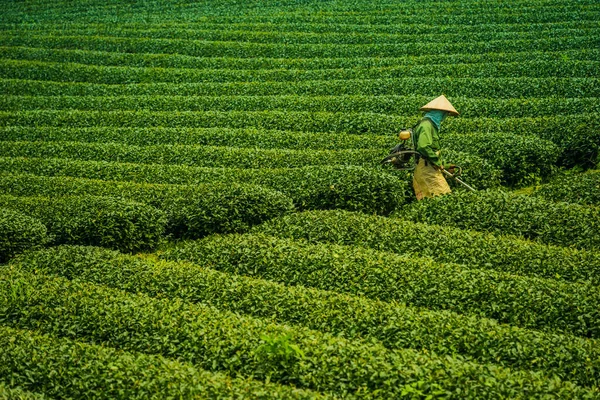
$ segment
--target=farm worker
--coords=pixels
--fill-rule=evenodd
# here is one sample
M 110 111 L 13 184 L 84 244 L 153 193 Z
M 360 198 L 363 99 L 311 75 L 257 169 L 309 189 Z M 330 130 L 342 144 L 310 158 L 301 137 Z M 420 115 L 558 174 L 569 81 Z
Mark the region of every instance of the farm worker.
M 415 150 L 419 153 L 418 161 L 413 178 L 413 186 L 417 199 L 421 200 L 426 197 L 432 197 L 449 193 L 451 190 L 442 173 L 444 166 L 440 152 L 440 146 L 438 133 L 442 122 L 448 115 L 455 116 L 460 115 L 445 96 L 441 95 L 424 106 L 420 110 L 426 112 L 424 117 L 414 129 L 414 141 L 416 148 Z M 454 171 L 455 165 L 448 165 L 446 169 L 452 174 Z

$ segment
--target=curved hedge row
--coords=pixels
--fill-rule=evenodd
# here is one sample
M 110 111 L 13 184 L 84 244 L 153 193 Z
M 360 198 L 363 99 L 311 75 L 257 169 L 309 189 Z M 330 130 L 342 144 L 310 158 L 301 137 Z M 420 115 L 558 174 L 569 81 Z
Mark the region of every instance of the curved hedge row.
M 365 135 L 341 135 L 334 133 L 315 133 L 296 131 L 286 131 L 251 128 L 171 128 L 159 127 L 145 128 L 97 127 L 75 128 L 70 127 L 24 126 L 6 126 L 0 128 L 0 141 L 36 141 L 45 142 L 72 141 L 92 143 L 120 143 L 139 146 L 162 145 L 189 145 L 241 147 L 257 149 L 322 150 L 379 149 L 387 150 L 397 144 L 397 136 Z
M 243 82 L 221 83 L 152 83 L 117 85 L 96 84 L 84 82 L 59 82 L 11 79 L 0 79 L 0 90 L 5 95 L 62 96 L 69 95 L 73 96 L 86 95 L 99 96 L 164 95 L 189 96 L 201 96 L 228 95 L 232 96 L 285 95 L 307 96 L 360 95 L 373 96 L 403 93 L 433 97 L 437 96 L 441 92 L 452 93 L 454 97 L 478 97 L 494 99 L 501 98 L 507 99 L 525 97 L 531 98 L 550 97 L 600 97 L 600 78 L 557 78 L 420 78 L 302 81 L 293 83 L 287 82 Z
M 280 216 L 293 210 L 293 205 L 290 199 L 277 191 L 255 185 L 235 184 L 202 184 L 185 186 L 140 184 L 125 182 L 105 181 L 85 179 L 55 178 L 26 175 L 13 175 L 1 174 L 0 185 L 4 193 L 20 196 L 105 196 L 120 197 L 134 201 L 145 203 L 165 212 L 167 219 L 166 232 L 177 237 L 198 238 L 215 232 L 239 232 L 247 230 L 250 226 L 259 224 L 271 218 Z
M 200 57 L 221 57 L 244 58 L 264 57 L 277 58 L 326 58 L 349 57 L 398 57 L 399 55 L 412 56 L 424 54 L 471 53 L 506 52 L 521 51 L 525 48 L 535 51 L 558 51 L 566 48 L 573 49 L 598 48 L 600 44 L 598 37 L 586 35 L 512 40 L 492 40 L 459 43 L 453 42 L 441 43 L 431 47 L 431 43 L 410 41 L 402 43 L 372 43 L 361 45 L 324 43 L 326 44 L 280 44 L 276 43 L 226 42 L 202 40 L 156 39 L 117 37 L 102 37 L 81 35 L 63 36 L 9 35 L 3 34 L 1 39 L 5 46 L 17 46 L 38 47 L 41 40 L 46 48 L 80 49 L 113 52 L 168 54 L 179 54 Z
M 172 260 L 185 260 L 229 273 L 256 276 L 289 285 L 300 285 L 345 293 L 432 309 L 448 310 L 464 314 L 486 317 L 523 327 L 596 338 L 600 337 L 600 290 L 592 285 L 582 285 L 537 278 L 523 277 L 487 270 L 470 270 L 461 265 L 439 264 L 429 259 L 403 256 L 350 247 L 342 247 L 329 244 L 309 245 L 287 239 L 247 235 L 233 235 L 228 237 L 212 236 L 178 249 L 167 250 L 163 257 Z M 412 246 L 419 247 L 419 243 L 412 242 Z
M 540 370 L 584 386 L 599 386 L 600 380 L 600 351 L 595 342 L 574 337 L 542 333 L 499 324 L 484 318 L 464 316 L 444 311 L 431 311 L 298 286 L 287 286 L 264 280 L 224 273 L 194 264 L 158 261 L 123 255 L 113 251 L 93 247 L 63 246 L 27 254 L 14 261 L 14 265 L 39 273 L 56 274 L 67 278 L 91 282 L 130 292 L 170 298 L 181 298 L 187 301 L 210 304 L 218 308 L 265 318 L 272 318 L 280 322 L 300 324 L 310 328 L 354 339 L 359 337 L 376 339 L 389 349 L 411 348 L 428 350 L 437 354 L 462 355 L 482 363 L 493 363 L 512 368 Z
M 351 36 L 346 32 L 330 31 L 315 33 L 298 30 L 294 31 L 282 31 L 275 26 L 263 30 L 256 25 L 245 28 L 234 28 L 220 24 L 189 27 L 165 24 L 160 26 L 154 26 L 150 24 L 120 25 L 93 25 L 79 26 L 70 24 L 58 32 L 48 29 L 27 30 L 27 34 L 43 42 L 46 37 L 98 36 L 111 38 L 146 39 L 177 39 L 228 42 L 232 41 L 241 42 L 278 44 L 282 45 L 295 44 L 348 44 L 361 45 L 375 43 L 432 43 L 464 43 L 468 45 L 477 42 L 492 41 L 535 40 L 549 32 L 524 30 L 518 32 L 466 30 L 439 32 L 425 32 L 417 33 L 410 28 L 403 32 L 364 33 L 352 31 Z M 599 35 L 598 29 L 592 28 L 556 27 L 552 31 L 552 36 L 566 37 L 589 36 Z M 298 28 L 303 29 L 301 24 Z
M 381 159 L 389 153 L 387 148 L 376 149 L 340 150 L 296 150 L 237 148 L 233 147 L 161 145 L 147 146 L 132 146 L 116 143 L 54 142 L 11 142 L 5 141 L 0 148 L 0 156 L 36 158 L 63 158 L 88 161 L 105 161 L 149 164 L 184 165 L 195 167 L 222 167 L 247 169 L 252 168 L 264 169 L 289 168 L 296 168 L 308 166 L 349 166 L 378 167 Z M 473 155 L 451 151 L 444 151 L 444 160 L 460 165 L 463 169 L 463 177 L 478 188 L 491 188 L 500 186 L 500 171 L 485 160 Z M 413 177 L 407 176 L 406 180 L 411 181 Z M 386 171 L 397 173 L 391 168 Z M 256 182 L 263 184 L 262 179 Z
M 580 61 L 585 65 L 589 62 L 597 62 L 600 52 L 596 49 L 561 50 L 556 52 L 534 51 L 521 52 L 472 54 L 468 53 L 428 55 L 421 55 L 410 57 L 398 57 L 324 58 L 238 58 L 206 57 L 202 58 L 177 54 L 156 54 L 109 52 L 75 49 L 61 49 L 0 46 L 0 57 L 4 59 L 72 63 L 105 66 L 168 68 L 220 69 L 229 70 L 264 70 L 273 69 L 302 70 L 395 67 L 400 65 L 429 64 L 451 65 L 456 64 L 513 63 L 527 63 L 534 59 L 540 62 L 554 62 L 559 69 L 557 61 L 565 59 Z M 377 26 L 354 25 L 351 29 L 377 29 Z M 410 29 L 421 28 L 425 25 L 411 25 Z M 572 76 L 569 71 L 562 71 L 568 76 Z M 392 28 L 392 25 L 385 25 L 386 29 Z M 541 71 L 532 71 L 533 74 Z M 346 27 L 336 27 L 341 29 Z
M 0 326 L 0 380 L 58 398 L 121 399 L 126 400 L 137 398 L 199 398 L 207 396 L 213 398 L 291 399 L 325 399 L 334 397 L 271 383 L 264 383 L 244 378 L 231 378 L 222 374 L 204 371 L 190 364 L 155 355 L 149 355 L 116 350 L 101 344 L 86 344 L 63 338 L 56 338 L 30 331 Z M 25 289 L 27 282 L 22 279 L 20 287 Z M 43 399 L 47 397 L 31 397 Z
M 536 197 L 540 197 L 548 200 L 599 206 L 600 204 L 600 171 L 590 171 L 586 173 L 564 173 L 552 179 L 552 181 L 535 189 L 532 195 Z
M 17 197 L 2 195 L 0 199 L 0 207 L 12 209 L 34 217 L 46 226 L 53 244 L 72 244 L 93 245 L 105 247 L 131 252 L 154 249 L 162 241 L 167 221 L 165 213 L 149 205 L 131 201 L 108 197 L 84 196 L 73 196 L 48 198 L 44 197 Z
M 202 168 L 183 166 L 74 161 L 61 159 L 0 158 L 0 171 L 9 172 L 24 172 L 50 176 L 54 175 L 80 177 L 107 180 L 132 181 L 140 183 L 156 183 L 197 185 L 201 183 L 217 183 L 223 187 L 231 186 L 238 187 L 237 182 L 261 185 L 277 190 L 291 198 L 296 206 L 301 209 L 328 209 L 337 208 L 374 213 L 388 214 L 406 201 L 407 182 L 383 171 L 355 166 L 331 166 L 273 169 L 248 169 Z M 242 211 L 231 211 L 243 215 Z M 225 203 L 218 208 L 226 207 Z
M 539 182 L 543 178 L 547 177 L 553 173 L 560 154 L 560 150 L 557 145 L 548 140 L 541 139 L 537 136 L 505 134 L 501 133 L 483 133 L 473 134 L 458 133 L 442 135 L 442 143 L 445 148 L 460 150 L 475 154 L 488 160 L 502 171 L 502 183 L 511 186 L 524 186 Z
M 0 274 L 0 287 L 4 293 L 27 291 L 26 295 L 0 297 L 2 317 L 11 326 L 26 328 L 35 327 L 42 332 L 60 336 L 84 338 L 127 351 L 139 351 L 175 357 L 182 361 L 189 361 L 202 368 L 282 383 L 359 398 L 394 398 L 417 386 L 423 395 L 442 392 L 445 396 L 462 398 L 509 397 L 517 393 L 527 392 L 530 397 L 554 396 L 560 398 L 590 396 L 592 392 L 556 378 L 542 376 L 538 373 L 511 371 L 504 368 L 461 361 L 453 358 L 427 355 L 408 349 L 393 351 L 376 344 L 357 340 L 351 341 L 299 327 L 291 327 L 221 311 L 203 305 L 186 303 L 173 299 L 157 300 L 146 296 L 130 294 L 89 283 L 71 282 L 63 278 L 28 274 L 17 270 L 4 269 Z
M 59 62 L 0 59 L 0 76 L 9 79 L 42 80 L 64 82 L 81 82 L 109 84 L 156 83 L 161 82 L 168 83 L 235 82 L 284 82 L 369 79 L 389 79 L 419 77 L 442 78 L 486 78 L 492 76 L 499 78 L 513 78 L 522 77 L 539 78 L 570 77 L 577 78 L 594 77 L 599 68 L 598 63 L 575 60 L 564 61 L 560 63 L 549 61 L 527 61 L 512 63 L 423 64 L 366 68 L 315 70 L 292 70 L 288 69 L 270 70 L 238 70 L 183 68 L 159 68 L 112 66 L 98 66 L 86 64 Z
M 407 32 L 420 35 L 435 34 L 445 35 L 456 33 L 456 27 L 451 25 L 443 25 L 433 26 L 395 20 L 391 23 L 381 24 L 348 24 L 336 25 L 320 22 L 290 22 L 280 21 L 279 23 L 250 21 L 241 22 L 232 19 L 222 22 L 214 18 L 201 23 L 185 21 L 166 21 L 159 23 L 123 21 L 114 29 L 124 29 L 130 31 L 148 29 L 155 30 L 159 28 L 192 31 L 200 28 L 225 31 L 242 32 L 246 31 L 271 32 L 275 31 L 280 32 L 322 33 L 364 33 L 407 34 Z M 488 32 L 501 36 L 506 33 L 521 32 L 541 32 L 547 33 L 569 29 L 588 30 L 592 27 L 584 21 L 558 21 L 553 23 L 507 24 L 485 23 L 474 26 L 466 25 L 461 26 L 461 32 L 479 33 Z M 76 22 L 70 22 L 68 26 L 72 29 L 94 32 L 104 29 L 112 31 L 103 24 L 95 24 Z M 46 32 L 54 30 L 56 24 L 52 23 L 28 24 L 24 23 L 19 27 L 28 32 Z M 8 29 L 14 26 L 10 24 L 0 24 L 0 29 Z M 463 11 L 469 8 L 469 3 L 464 3 Z M 428 5 L 423 5 L 424 10 Z M 387 14 L 394 11 L 388 10 Z
M 307 153 L 314 153 L 318 150 L 357 150 L 361 149 L 384 150 L 390 149 L 398 142 L 395 135 L 384 136 L 376 135 L 347 135 L 251 129 L 211 128 L 114 128 L 104 127 L 82 128 L 66 128 L 9 126 L 0 129 L 3 141 L 36 141 L 49 142 L 72 141 L 91 143 L 121 143 L 131 145 L 191 145 L 249 147 L 249 151 L 266 149 L 311 150 Z M 523 185 L 536 182 L 551 173 L 557 160 L 559 149 L 552 142 L 533 136 L 492 133 L 444 133 L 442 137 L 442 148 L 452 150 L 448 154 L 450 161 L 460 165 L 464 164 L 460 156 L 466 153 L 483 157 L 502 170 L 503 183 L 511 185 Z M 479 188 L 495 186 L 497 181 L 489 172 L 484 174 L 477 184 Z M 472 165 L 478 171 L 464 171 L 480 174 L 486 170 L 484 164 Z M 251 162 L 244 158 L 238 162 Z
M 464 229 L 472 229 L 499 234 L 512 234 L 521 236 L 529 240 L 534 240 L 542 243 L 588 249 L 594 251 L 600 250 L 600 210 L 589 207 L 567 203 L 556 203 L 539 198 L 499 191 L 480 191 L 475 193 L 469 192 L 457 193 L 450 196 L 440 196 L 415 203 L 398 210 L 395 216 L 417 222 L 458 227 Z
M 600 284 L 600 254 L 596 252 L 540 244 L 511 237 L 494 236 L 486 233 L 441 226 L 429 225 L 393 218 L 386 218 L 342 211 L 333 210 L 298 213 L 275 219 L 254 228 L 253 231 L 280 237 L 308 240 L 312 243 L 325 242 L 368 247 L 377 250 L 406 254 L 414 254 L 430 257 L 439 262 L 464 264 L 472 268 L 490 269 L 533 277 L 556 278 L 572 281 L 589 281 L 596 285 Z
M 431 100 L 429 96 L 403 96 L 391 95 L 375 96 L 353 95 L 329 96 L 302 96 L 284 95 L 244 96 L 147 96 L 3 96 L 0 100 L 0 109 L 7 111 L 60 110 L 101 111 L 139 110 L 152 111 L 277 111 L 347 113 L 379 113 L 413 117 L 419 114 L 419 108 Z M 496 118 L 517 118 L 596 113 L 600 112 L 600 107 L 594 98 L 538 98 L 516 99 L 494 99 L 454 97 L 450 99 L 463 118 L 491 117 Z
M 39 220 L 15 210 L 8 209 L 0 205 L 0 263 L 4 263 L 9 259 L 17 254 L 29 249 L 34 249 L 48 243 L 50 239 L 47 234 L 47 227 Z

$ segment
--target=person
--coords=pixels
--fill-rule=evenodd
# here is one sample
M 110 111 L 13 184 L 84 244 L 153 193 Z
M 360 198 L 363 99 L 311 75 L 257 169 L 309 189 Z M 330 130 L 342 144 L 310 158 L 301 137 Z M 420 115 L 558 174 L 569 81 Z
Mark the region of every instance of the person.
M 421 200 L 427 197 L 432 197 L 449 193 L 452 191 L 442 173 L 442 169 L 446 168 L 450 174 L 454 172 L 455 165 L 449 165 L 445 167 L 441 156 L 441 151 L 439 139 L 439 133 L 442 121 L 448 116 L 456 116 L 460 114 L 457 111 L 443 94 L 419 109 L 426 112 L 423 118 L 413 130 L 414 136 L 415 150 L 419 153 L 417 166 L 416 166 L 413 178 L 413 186 L 417 200 Z

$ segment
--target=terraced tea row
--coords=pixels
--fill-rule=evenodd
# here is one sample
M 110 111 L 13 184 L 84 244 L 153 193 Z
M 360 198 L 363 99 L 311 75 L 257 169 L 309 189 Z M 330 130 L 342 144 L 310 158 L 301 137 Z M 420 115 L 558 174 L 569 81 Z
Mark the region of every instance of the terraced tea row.
M 512 24 L 495 24 L 463 25 L 459 29 L 452 25 L 428 25 L 415 23 L 410 21 L 398 22 L 391 24 L 333 24 L 315 22 L 309 23 L 298 22 L 282 23 L 258 22 L 220 22 L 214 17 L 198 23 L 192 23 L 185 21 L 171 21 L 159 23 L 143 23 L 123 22 L 118 24 L 86 23 L 69 22 L 68 25 L 50 22 L 38 23 L 23 23 L 18 26 L 19 30 L 25 32 L 55 32 L 60 29 L 66 28 L 86 33 L 108 30 L 113 32 L 117 29 L 135 32 L 139 30 L 152 30 L 158 32 L 162 30 L 187 31 L 207 30 L 212 31 L 246 31 L 316 34 L 341 33 L 357 35 L 365 34 L 406 35 L 427 35 L 436 33 L 440 35 L 456 34 L 457 32 L 475 34 L 493 33 L 500 36 L 506 33 L 527 32 L 534 32 L 543 33 L 566 30 L 588 30 L 597 28 L 595 21 L 563 21 L 546 23 Z M 15 24 L 0 24 L 0 30 L 9 32 L 15 29 Z
M 0 326 L 0 380 L 57 398 L 82 397 L 102 399 L 129 399 L 142 396 L 149 398 L 156 396 L 193 398 L 199 396 L 258 398 L 324 399 L 335 398 L 310 391 L 295 389 L 288 386 L 253 381 L 243 377 L 231 378 L 221 373 L 207 372 L 188 363 L 169 359 L 161 356 L 119 351 L 103 345 L 83 343 L 64 338 L 57 338 L 31 331 Z M 25 281 L 12 285 L 20 296 L 26 290 Z M 47 397 L 31 397 L 31 399 L 47 399 Z M 14 397 L 20 400 L 30 397 Z
M 393 96 L 402 93 L 419 96 L 434 96 L 443 90 L 457 97 L 466 97 L 495 99 L 563 97 L 567 98 L 588 97 L 593 98 L 600 97 L 600 79 L 596 78 L 420 78 L 337 80 L 286 82 L 275 82 L 184 83 L 145 83 L 121 85 L 112 85 L 81 82 L 56 82 L 44 80 L 44 71 L 40 70 L 40 80 L 0 79 L 0 90 L 4 95 L 53 96 L 134 96 L 153 95 L 186 96 L 281 96 L 286 95 L 309 96 L 375 96 L 384 95 Z
M 77 142 L 4 142 L 0 152 L 0 156 L 21 157 L 45 159 L 50 158 L 63 158 L 73 160 L 152 164 L 156 164 L 153 168 L 163 165 L 168 168 L 175 166 L 188 166 L 194 168 L 198 175 L 206 175 L 202 178 L 193 178 L 197 181 L 208 180 L 219 181 L 218 175 L 222 175 L 224 181 L 233 181 L 233 171 L 221 171 L 210 169 L 197 169 L 202 167 L 211 168 L 222 167 L 232 169 L 257 169 L 240 173 L 251 181 L 262 175 L 259 169 L 300 168 L 310 166 L 362 166 L 373 171 L 384 171 L 395 174 L 395 170 L 388 168 L 382 169 L 374 168 L 387 153 L 387 149 L 371 150 L 346 150 L 332 151 L 265 149 L 255 149 L 230 147 L 161 145 L 151 146 L 131 146 L 120 144 L 85 143 Z M 500 187 L 500 171 L 485 160 L 467 153 L 451 151 L 444 151 L 445 159 L 461 165 L 463 169 L 463 176 L 471 180 L 472 184 L 481 188 Z M 399 178 L 405 181 L 411 180 L 407 174 L 399 173 Z M 258 181 L 264 184 L 268 181 Z M 307 184 L 297 184 L 302 187 Z
M 379 340 L 388 348 L 397 349 L 405 347 L 432 351 L 438 354 L 462 355 L 484 363 L 494 363 L 513 368 L 541 370 L 585 386 L 598 386 L 599 378 L 594 363 L 598 358 L 595 342 L 572 337 L 541 333 L 498 324 L 490 320 L 437 311 L 428 311 L 358 297 L 306 288 L 302 286 L 287 286 L 255 278 L 228 274 L 187 263 L 162 262 L 123 255 L 112 251 L 90 247 L 64 246 L 26 255 L 13 263 L 25 269 L 47 274 L 57 274 L 66 278 L 92 282 L 127 291 L 160 297 L 181 298 L 190 302 L 211 304 L 217 308 L 300 325 L 352 339 L 361 337 Z M 328 246 L 333 253 L 349 251 L 339 246 Z M 180 251 L 167 255 L 171 258 L 185 255 Z
M 26 250 L 34 250 L 48 243 L 50 239 L 48 238 L 46 226 L 41 221 L 14 210 L 0 207 L 0 263 L 4 263 L 16 255 Z
M 532 195 L 547 199 L 557 201 L 563 201 L 571 203 L 577 203 L 587 205 L 600 206 L 600 171 L 590 171 L 585 174 L 576 174 L 567 173 L 557 176 L 549 183 L 542 186 L 534 191 Z
M 396 136 L 358 135 L 343 135 L 327 133 L 316 134 L 303 132 L 270 130 L 217 128 L 124 128 L 113 127 L 67 128 L 9 126 L 0 128 L 0 140 L 9 141 L 57 142 L 72 141 L 87 143 L 119 143 L 138 146 L 166 145 L 195 146 L 220 146 L 223 151 L 232 147 L 252 148 L 252 150 L 238 149 L 238 156 L 242 152 L 254 152 L 254 157 L 238 158 L 237 167 L 256 158 L 256 149 L 305 150 L 300 154 L 325 154 L 321 150 L 334 150 L 340 154 L 345 150 L 371 149 L 374 156 L 395 146 L 397 142 Z M 461 133 L 451 134 L 443 133 L 443 146 L 452 152 L 445 151 L 444 156 L 450 161 L 459 164 L 470 159 L 462 160 L 458 151 L 482 157 L 502 171 L 502 183 L 510 185 L 522 185 L 534 183 L 551 173 L 559 155 L 559 149 L 551 142 L 532 135 L 511 135 L 491 133 Z M 480 187 L 489 187 L 496 183 L 495 174 L 485 173 L 486 181 Z M 484 171 L 490 168 L 481 163 L 476 166 Z M 298 160 L 288 160 L 290 165 L 299 166 Z M 268 166 L 272 161 L 261 160 L 260 165 Z M 271 157 L 275 157 L 276 152 L 261 152 Z M 368 162 L 372 165 L 377 161 L 374 157 Z M 301 163 L 312 158 L 308 155 Z
M 134 295 L 92 284 L 69 281 L 63 278 L 35 275 L 14 269 L 2 268 L 0 283 L 4 293 L 18 292 L 18 296 L 0 298 L 3 319 L 14 328 L 36 328 L 45 333 L 68 338 L 75 337 L 125 350 L 175 357 L 180 361 L 191 362 L 201 368 L 275 382 L 363 398 L 400 395 L 404 391 L 418 384 L 423 393 L 443 391 L 447 397 L 478 398 L 494 393 L 507 396 L 525 391 L 535 396 L 550 395 L 567 398 L 592 395 L 591 390 L 536 373 L 511 371 L 503 368 L 460 361 L 454 358 L 428 355 L 407 349 L 394 351 L 386 349 L 381 345 L 358 340 L 350 341 L 297 326 L 292 327 L 222 311 L 203 305 L 186 303 L 175 299 L 158 300 L 141 295 Z M 347 380 L 339 380 L 339 374 L 346 376 Z M 486 385 L 478 384 L 485 379 Z
M 318 112 L 377 113 L 405 116 L 412 121 L 419 113 L 419 108 L 428 102 L 429 96 L 356 96 L 350 95 L 328 96 L 294 96 L 290 95 L 276 96 L 267 95 L 259 96 L 80 96 L 7 96 L 0 97 L 0 111 L 61 110 L 113 111 L 124 110 L 171 111 L 270 111 Z M 514 118 L 565 115 L 574 115 L 586 113 L 600 113 L 598 98 L 556 98 L 496 99 L 453 97 L 451 102 L 460 112 L 461 117 L 466 118 L 488 117 L 493 118 Z
M 38 36 L 34 35 L 4 35 L 1 40 L 4 46 L 21 46 L 63 49 L 75 49 L 132 53 L 177 54 L 201 57 L 224 57 L 247 58 L 258 57 L 281 58 L 324 58 L 347 57 L 391 57 L 463 53 L 467 52 L 477 54 L 493 52 L 519 52 L 526 48 L 536 51 L 559 51 L 563 49 L 573 50 L 577 49 L 598 48 L 600 41 L 597 36 L 591 35 L 554 37 L 540 39 L 490 40 L 457 43 L 452 41 L 431 46 L 431 42 L 413 42 L 397 43 L 342 44 L 328 43 L 319 44 L 269 43 L 261 43 L 230 41 L 191 40 L 177 39 L 152 39 L 103 36 L 69 35 Z
M 600 28 L 575 29 L 571 27 L 537 31 L 501 32 L 476 30 L 418 33 L 407 29 L 404 33 L 325 32 L 309 33 L 300 31 L 288 32 L 275 29 L 262 30 L 256 26 L 252 26 L 247 29 L 223 29 L 222 25 L 213 27 L 201 26 L 186 29 L 181 27 L 138 25 L 134 28 L 109 25 L 93 25 L 82 28 L 63 25 L 60 30 L 53 29 L 45 30 L 38 29 L 24 31 L 31 38 L 78 37 L 126 38 L 198 40 L 220 42 L 233 42 L 281 44 L 309 44 L 370 45 L 374 43 L 385 44 L 410 43 L 432 43 L 438 44 L 461 43 L 467 46 L 478 42 L 501 41 L 512 42 L 517 40 L 524 41 L 536 41 L 542 38 L 557 38 L 592 37 L 600 34 Z M 15 31 L 0 31 L 6 37 Z
M 104 66 L 135 67 L 212 69 L 269 71 L 282 69 L 305 70 L 375 68 L 436 64 L 441 65 L 455 64 L 516 63 L 529 63 L 533 60 L 542 63 L 555 62 L 555 67 L 559 67 L 561 62 L 575 61 L 588 62 L 598 62 L 600 50 L 594 49 L 565 50 L 554 52 L 543 52 L 539 51 L 477 54 L 465 53 L 442 55 L 422 55 L 401 57 L 323 58 L 241 58 L 197 57 L 174 54 L 138 54 L 75 49 L 55 49 L 43 48 L 44 43 L 39 44 L 43 47 L 0 46 L 0 55 L 2 59 L 39 61 L 84 64 Z M 532 70 L 532 74 L 538 73 Z
M 74 161 L 55 159 L 40 159 L 0 158 L 0 170 L 7 174 L 23 173 L 45 175 L 40 177 L 11 175 L 3 176 L 6 193 L 17 195 L 56 195 L 60 194 L 115 195 L 137 198 L 159 208 L 166 208 L 172 211 L 176 230 L 185 232 L 190 228 L 182 228 L 192 224 L 194 232 L 205 232 L 205 226 L 222 226 L 243 229 L 250 223 L 257 223 L 289 208 L 291 198 L 298 209 L 329 209 L 340 208 L 375 213 L 387 214 L 406 201 L 407 181 L 385 172 L 353 166 L 341 167 L 334 166 L 270 169 L 198 168 L 179 166 Z M 90 178 L 85 180 L 62 178 L 67 176 Z M 176 186 L 154 185 L 157 183 L 169 183 Z M 53 180 L 55 185 L 44 189 Z M 258 187 L 252 185 L 265 186 L 272 189 Z M 58 179 L 49 179 L 54 174 Z M 145 183 L 153 185 L 139 185 Z
M 490 318 L 522 327 L 596 338 L 600 337 L 600 325 L 596 322 L 600 305 L 600 291 L 596 286 L 559 282 L 551 280 L 520 277 L 488 270 L 470 270 L 461 265 L 437 264 L 428 260 L 377 253 L 352 247 L 344 248 L 321 245 L 308 245 L 283 239 L 247 236 L 217 236 L 164 253 L 167 259 L 186 260 L 225 272 L 259 277 L 290 285 L 299 285 L 436 310 L 447 310 L 470 315 Z
M 395 218 L 386 218 L 342 211 L 333 210 L 298 213 L 271 220 L 253 229 L 253 232 L 298 240 L 303 239 L 313 243 L 332 243 L 344 245 L 361 246 L 381 251 L 429 257 L 438 262 L 463 264 L 475 269 L 487 269 L 534 277 L 557 278 L 569 281 L 590 282 L 598 286 L 598 272 L 600 268 L 600 253 L 594 251 L 578 250 L 566 247 L 544 245 L 509 236 L 495 236 L 487 233 L 442 226 L 422 224 Z
M 234 111 L 229 112 L 211 111 L 204 112 L 116 111 L 105 112 L 91 111 L 79 111 L 42 110 L 38 111 L 0 112 L 0 127 L 15 126 L 89 127 L 107 126 L 144 128 L 149 127 L 168 127 L 209 128 L 213 127 L 242 128 L 253 127 L 263 129 L 286 130 L 312 132 L 333 132 L 357 134 L 366 133 L 380 135 L 384 134 L 395 135 L 399 126 L 406 126 L 406 118 L 394 115 L 371 113 L 343 113 L 276 111 L 256 111 L 252 112 Z M 477 132 L 497 132 L 527 135 L 537 134 L 542 138 L 552 141 L 561 148 L 558 158 L 558 163 L 563 166 L 583 165 L 592 166 L 596 164 L 600 150 L 600 126 L 597 130 L 599 117 L 595 112 L 568 116 L 525 118 L 476 118 L 449 120 L 443 129 L 448 133 Z
M 166 214 L 153 207 L 144 204 L 107 197 L 81 196 L 70 196 L 61 198 L 25 197 L 17 197 L 2 195 L 0 199 L 0 207 L 13 210 L 34 218 L 44 224 L 50 237 L 49 244 L 84 244 L 102 246 L 130 252 L 154 249 L 163 239 L 167 222 Z M 42 245 L 46 241 L 40 241 Z
M 246 230 L 250 226 L 294 210 L 291 200 L 279 192 L 255 185 L 241 184 L 232 182 L 224 184 L 197 184 L 189 186 L 157 185 L 140 184 L 108 180 L 66 179 L 2 174 L 1 179 L 4 193 L 16 196 L 45 196 L 49 197 L 68 196 L 103 196 L 123 198 L 155 207 L 165 212 L 167 219 L 166 232 L 176 237 L 198 237 L 217 232 L 238 232 Z M 63 224 L 69 224 L 68 218 Z M 89 232 L 91 236 L 97 233 Z M 81 212 L 85 215 L 85 209 Z
M 481 191 L 476 193 L 456 193 L 451 196 L 442 196 L 412 204 L 401 209 L 395 215 L 417 222 L 485 231 L 497 234 L 513 234 L 544 243 L 565 246 L 571 246 L 596 251 L 600 250 L 600 238 L 597 234 L 600 230 L 600 209 L 569 203 L 556 203 L 539 198 L 522 195 L 516 195 L 501 191 Z

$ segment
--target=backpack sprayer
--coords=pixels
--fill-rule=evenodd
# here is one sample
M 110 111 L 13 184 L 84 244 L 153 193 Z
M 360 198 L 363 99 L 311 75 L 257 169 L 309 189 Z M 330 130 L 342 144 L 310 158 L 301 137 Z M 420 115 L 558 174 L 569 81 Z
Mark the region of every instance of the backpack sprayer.
M 400 143 L 390 150 L 390 154 L 381 161 L 382 164 L 391 164 L 395 168 L 401 170 L 413 171 L 416 167 L 417 163 L 421 156 L 415 149 L 416 147 L 414 141 L 413 128 L 402 128 L 399 134 Z M 453 174 L 444 169 L 441 170 L 444 175 L 451 178 L 471 191 L 475 192 L 475 189 L 457 177 L 462 174 L 462 168 L 457 166 L 458 172 Z

